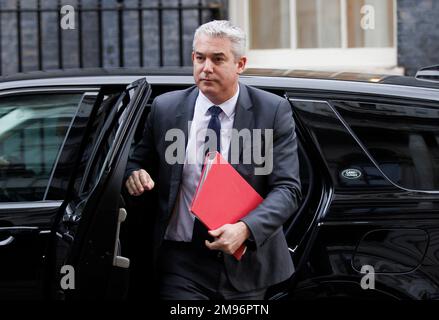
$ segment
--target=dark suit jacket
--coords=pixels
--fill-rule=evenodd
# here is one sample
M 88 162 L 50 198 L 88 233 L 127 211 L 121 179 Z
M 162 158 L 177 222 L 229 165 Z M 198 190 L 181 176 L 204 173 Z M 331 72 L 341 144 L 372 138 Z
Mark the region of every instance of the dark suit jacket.
M 273 169 L 270 175 L 254 175 L 255 163 L 242 164 L 242 149 L 252 145 L 244 141 L 239 147 L 241 155 L 240 164 L 231 164 L 254 188 L 264 199 L 263 203 L 242 219 L 251 230 L 251 238 L 254 242 L 254 248 L 248 250 L 239 262 L 233 256 L 225 255 L 224 259 L 227 273 L 233 286 L 240 291 L 248 291 L 273 285 L 290 277 L 295 270 L 282 229 L 283 224 L 296 210 L 301 197 L 296 137 L 290 104 L 286 99 L 255 88 L 240 84 L 240 92 L 237 103 L 233 128 L 239 130 L 246 128 L 251 129 L 273 129 Z M 179 128 L 185 133 L 187 146 L 188 132 L 188 122 L 193 118 L 195 103 L 198 93 L 198 88 L 194 86 L 185 90 L 170 92 L 156 97 L 146 122 L 143 138 L 133 149 L 128 162 L 126 177 L 133 171 L 144 167 L 152 176 L 158 189 L 158 218 L 155 223 L 154 246 L 154 256 L 157 257 L 179 190 L 182 174 L 183 164 L 170 165 L 165 160 L 165 150 L 174 141 L 165 141 L 165 135 L 168 129 Z

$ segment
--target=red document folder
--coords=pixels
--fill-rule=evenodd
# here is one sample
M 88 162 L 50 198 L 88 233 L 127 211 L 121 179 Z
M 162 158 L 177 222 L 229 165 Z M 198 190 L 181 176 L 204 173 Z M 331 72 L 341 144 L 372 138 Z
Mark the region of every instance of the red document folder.
M 192 203 L 191 210 L 210 231 L 218 228 L 225 224 L 232 224 L 237 222 L 260 204 L 264 200 L 231 165 L 217 152 L 210 152 L 206 157 L 205 163 L 197 189 Z M 245 252 L 246 246 L 244 244 L 233 254 L 239 261 Z

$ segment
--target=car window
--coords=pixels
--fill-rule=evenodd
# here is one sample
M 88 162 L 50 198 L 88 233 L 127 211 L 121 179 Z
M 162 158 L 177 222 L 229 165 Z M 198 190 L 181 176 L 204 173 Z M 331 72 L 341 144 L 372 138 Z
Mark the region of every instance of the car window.
M 119 134 L 126 117 L 126 108 L 130 102 L 131 97 L 133 93 L 131 89 L 121 92 L 116 92 L 105 95 L 98 111 L 96 119 L 92 123 L 92 133 L 89 138 L 91 140 L 82 157 L 84 179 L 78 180 L 75 188 L 80 195 L 87 194 L 96 184 L 100 178 L 106 165 L 110 159 L 110 156 L 114 150 L 114 141 Z
M 81 169 L 82 173 L 78 177 L 75 188 L 76 192 L 80 194 L 86 194 L 95 186 L 98 181 L 110 148 L 111 148 L 118 125 L 117 121 L 111 128 L 107 128 L 109 122 L 108 119 L 119 109 L 115 106 L 120 102 L 121 95 L 120 92 L 109 94 L 104 96 L 101 104 L 97 112 L 97 116 L 92 121 L 92 131 L 88 138 L 89 141 L 82 157 L 81 164 Z
M 327 101 L 307 100 L 299 98 L 292 98 L 291 100 L 298 122 L 304 130 L 315 143 L 319 151 L 322 155 L 330 172 L 334 186 L 338 193 L 351 193 L 355 188 L 366 189 L 370 192 L 382 192 L 386 190 L 393 190 L 395 187 L 388 181 L 371 160 L 364 152 L 336 115 L 330 105 Z M 344 175 L 348 172 L 359 173 L 358 175 Z
M 332 103 L 377 163 L 387 177 L 400 186 L 411 189 L 420 190 L 439 190 L 439 109 L 435 106 L 416 102 L 386 103 L 379 103 L 344 101 L 333 101 Z
M 47 94 L 12 96 L 0 98 L 0 202 L 34 201 L 43 200 L 45 192 L 52 170 L 70 124 L 83 94 L 75 93 L 73 94 Z

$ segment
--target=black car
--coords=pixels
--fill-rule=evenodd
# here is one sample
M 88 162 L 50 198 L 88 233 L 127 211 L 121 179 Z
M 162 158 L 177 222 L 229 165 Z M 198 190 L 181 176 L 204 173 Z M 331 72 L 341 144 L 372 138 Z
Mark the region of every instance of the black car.
M 367 74 L 309 72 L 252 69 L 241 77 L 241 81 L 284 97 L 291 102 L 298 136 L 303 200 L 297 214 L 283 226 L 297 271 L 291 279 L 270 289 L 266 299 L 324 299 L 328 298 L 385 299 L 437 299 L 439 294 L 439 85 L 434 70 L 416 78 Z M 153 98 L 159 94 L 193 85 L 191 71 L 185 69 L 131 70 L 87 70 L 31 73 L 0 78 L 0 298 L 113 298 L 136 297 L 151 288 L 153 275 L 149 273 L 150 231 L 144 216 L 154 214 L 154 191 L 134 200 L 123 188 L 123 177 L 131 145 L 141 139 L 144 121 Z

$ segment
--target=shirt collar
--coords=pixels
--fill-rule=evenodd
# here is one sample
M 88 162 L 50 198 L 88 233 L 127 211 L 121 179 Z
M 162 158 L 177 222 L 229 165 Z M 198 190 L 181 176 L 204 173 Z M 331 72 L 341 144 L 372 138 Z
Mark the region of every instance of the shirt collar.
M 236 93 L 229 99 L 221 104 L 218 105 L 222 110 L 228 118 L 230 118 L 234 115 L 236 103 L 237 103 L 238 98 L 240 90 L 239 85 L 238 86 Z M 203 114 L 207 114 L 209 108 L 216 104 L 212 103 L 199 89 L 199 94 L 198 99 L 200 99 Z

